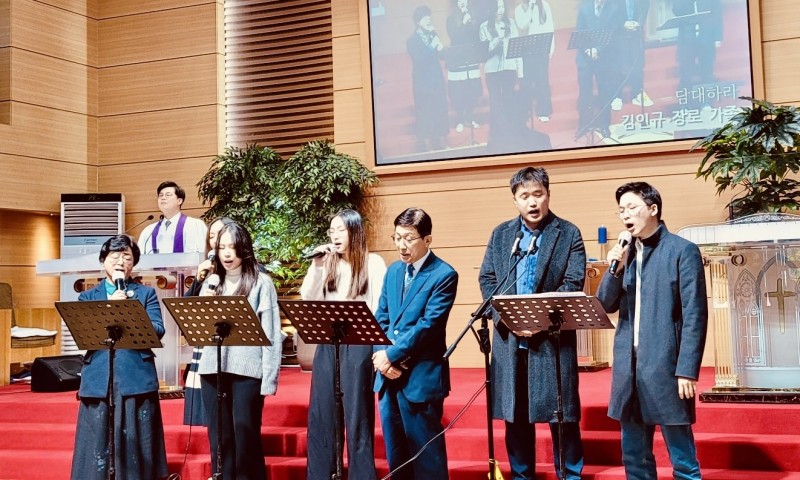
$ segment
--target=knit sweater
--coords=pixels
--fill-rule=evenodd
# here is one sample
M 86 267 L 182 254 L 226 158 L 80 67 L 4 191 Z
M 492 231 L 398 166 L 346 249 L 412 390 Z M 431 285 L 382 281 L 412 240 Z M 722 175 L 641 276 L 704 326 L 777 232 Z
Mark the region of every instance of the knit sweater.
M 348 262 L 340 258 L 338 262 L 337 289 L 333 292 L 324 292 L 324 285 L 327 273 L 324 266 L 317 267 L 312 263 L 305 277 L 300 290 L 301 297 L 305 300 L 346 300 L 352 280 L 352 269 Z M 354 300 L 366 301 L 371 311 L 374 312 L 377 308 L 386 271 L 385 263 L 382 257 L 373 253 L 369 253 L 367 262 L 368 278 L 368 291 Z
M 247 296 L 249 302 L 256 314 L 267 337 L 272 345 L 267 347 L 223 346 L 221 368 L 222 372 L 261 379 L 261 395 L 274 395 L 276 391 L 281 360 L 282 343 L 285 336 L 282 331 L 276 290 L 270 277 L 264 273 L 259 273 L 257 281 Z M 200 375 L 217 373 L 217 346 L 205 346 L 203 350 L 198 370 Z M 240 280 L 241 271 L 234 270 L 226 273 L 223 295 L 230 295 L 236 288 Z

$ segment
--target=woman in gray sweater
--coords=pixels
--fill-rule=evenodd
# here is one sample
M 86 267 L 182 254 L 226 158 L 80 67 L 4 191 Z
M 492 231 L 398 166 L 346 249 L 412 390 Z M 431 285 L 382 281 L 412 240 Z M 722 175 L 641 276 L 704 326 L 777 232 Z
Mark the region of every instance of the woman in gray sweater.
M 217 375 L 217 347 L 204 347 L 198 371 L 201 376 L 201 389 L 207 420 L 213 468 L 216 472 L 217 447 L 217 414 L 222 416 L 222 478 L 242 480 L 265 480 L 266 472 L 261 437 L 262 412 L 265 395 L 276 394 L 281 355 L 281 348 L 284 335 L 280 328 L 280 320 L 276 291 L 269 276 L 260 272 L 253 250 L 251 237 L 245 228 L 233 222 L 224 226 L 219 233 L 215 250 L 215 270 L 219 278 L 209 277 L 205 282 L 201 295 L 242 295 L 247 297 L 271 343 L 270 347 L 242 346 L 222 347 L 221 373 Z M 217 388 L 222 388 L 226 395 L 222 405 L 217 405 Z M 215 280 L 219 281 L 216 288 L 209 288 Z

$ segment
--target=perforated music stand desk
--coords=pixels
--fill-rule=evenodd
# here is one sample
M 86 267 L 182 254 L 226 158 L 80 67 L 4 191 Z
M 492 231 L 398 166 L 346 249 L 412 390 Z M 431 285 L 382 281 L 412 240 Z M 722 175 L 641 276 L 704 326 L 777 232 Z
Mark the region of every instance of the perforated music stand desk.
M 391 345 L 391 341 L 388 339 L 365 301 L 287 300 L 279 300 L 280 307 L 295 327 L 305 343 L 312 344 L 334 344 L 334 390 L 336 414 L 335 419 L 336 447 L 336 470 L 331 479 L 338 480 L 343 479 L 343 433 L 344 429 L 339 348 L 341 344 L 354 345 Z
M 451 46 L 447 49 L 446 56 L 446 65 L 449 71 L 458 68 L 466 68 L 474 66 L 476 68 L 488 58 L 488 51 L 486 42 L 473 42 L 475 43 L 462 44 Z
M 215 346 L 217 355 L 217 373 L 216 377 L 217 401 L 216 423 L 217 427 L 216 441 L 217 445 L 215 472 L 211 478 L 218 480 L 223 478 L 222 473 L 222 417 L 219 412 L 225 397 L 220 379 L 221 370 L 222 346 L 244 346 L 259 347 L 272 345 L 265 333 L 256 314 L 245 296 L 194 296 L 187 297 L 164 298 L 163 302 L 177 324 L 188 344 L 194 347 L 205 346 Z
M 114 363 L 116 349 L 146 349 L 163 347 L 153 327 L 150 319 L 141 302 L 133 299 L 125 300 L 114 300 L 55 302 L 55 306 L 71 333 L 78 348 L 84 350 L 109 350 L 108 361 L 108 389 L 106 397 L 107 404 L 108 452 L 108 478 L 112 480 L 116 479 L 115 436 L 116 427 L 115 420 Z
M 120 332 L 120 338 L 113 345 L 113 349 L 138 349 L 161 348 L 162 345 L 142 304 L 136 299 L 121 300 L 55 302 L 55 306 L 74 338 L 79 350 L 98 350 L 109 349 L 107 328 L 112 327 L 118 328 Z
M 218 334 L 218 323 L 227 326 L 230 330 L 228 334 L 223 336 L 221 346 L 271 346 L 271 342 L 265 333 L 255 312 L 245 296 L 195 296 L 187 297 L 163 298 L 163 302 L 179 327 L 188 344 L 195 347 L 206 346 L 219 346 L 215 338 Z
M 691 25 L 695 25 L 702 22 L 710 15 L 710 11 L 704 11 L 685 15 L 677 16 L 669 19 L 661 25 L 657 27 L 657 31 L 675 28 L 678 28 Z
M 595 30 L 581 30 L 573 31 L 569 40 L 568 49 L 572 50 L 576 49 L 582 51 L 588 48 L 595 48 L 607 46 L 611 41 L 614 31 L 606 29 L 599 29 Z
M 554 340 L 557 396 L 557 409 L 554 413 L 558 424 L 560 478 L 566 478 L 563 447 L 563 398 L 561 373 L 560 330 L 597 329 L 614 328 L 598 299 L 586 295 L 582 292 L 555 292 L 539 294 L 495 296 L 492 301 L 492 305 L 505 325 L 513 332 L 518 335 L 539 331 L 548 331 Z
M 595 329 L 614 328 L 598 299 L 594 297 L 588 296 L 581 292 L 561 292 L 540 294 L 495 296 L 492 301 L 492 305 L 499 314 L 501 319 L 511 331 L 517 334 L 524 331 L 547 331 L 552 329 L 553 323 L 551 319 L 555 316 L 560 317 L 559 329 L 564 330 Z
M 523 36 L 510 38 L 506 58 L 515 58 L 549 54 L 553 39 L 553 32 L 545 32 L 547 33 L 534 34 Z

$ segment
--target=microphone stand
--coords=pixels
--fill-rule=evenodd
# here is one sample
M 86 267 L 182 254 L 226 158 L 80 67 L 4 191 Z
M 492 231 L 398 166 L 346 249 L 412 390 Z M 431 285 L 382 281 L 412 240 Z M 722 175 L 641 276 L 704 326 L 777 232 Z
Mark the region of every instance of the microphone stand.
M 497 468 L 497 464 L 494 454 L 493 432 L 492 405 L 491 358 L 490 359 L 491 345 L 489 338 L 488 317 L 487 310 L 493 297 L 508 280 L 511 274 L 527 254 L 517 251 L 512 254 L 518 257 L 506 274 L 502 281 L 497 284 L 491 293 L 471 316 L 466 326 L 444 354 L 443 358 L 447 360 L 452 354 L 459 343 L 468 331 L 472 331 L 479 343 L 480 349 L 484 356 L 486 402 L 487 408 L 487 423 L 489 480 L 496 480 L 495 472 Z M 476 332 L 472 326 L 480 318 L 482 327 Z M 531 240 L 535 243 L 535 238 Z
M 115 345 L 121 338 L 122 332 L 119 326 L 106 326 L 108 337 L 103 341 L 109 348 L 109 375 L 108 396 L 107 419 L 108 423 L 107 428 L 109 439 L 109 457 L 108 480 L 116 480 L 116 465 L 115 452 L 116 448 L 115 433 L 115 411 L 116 407 L 114 387 L 114 375 Z
M 222 446 L 223 448 L 222 433 L 222 420 L 223 402 L 226 394 L 222 391 L 223 383 L 221 377 L 221 369 L 222 345 L 224 341 L 230 334 L 230 325 L 223 322 L 215 323 L 216 333 L 212 338 L 216 344 L 217 360 L 217 367 L 216 384 L 217 392 L 216 423 L 217 430 L 216 439 L 217 446 L 215 472 L 211 478 L 215 480 L 223 479 L 222 467 L 223 461 Z

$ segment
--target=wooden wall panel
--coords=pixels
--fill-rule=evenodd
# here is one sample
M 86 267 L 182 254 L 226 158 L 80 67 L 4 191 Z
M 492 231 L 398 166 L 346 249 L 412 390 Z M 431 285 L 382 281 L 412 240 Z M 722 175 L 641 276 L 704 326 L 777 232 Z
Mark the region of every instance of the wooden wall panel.
M 98 136 L 102 140 L 99 146 L 99 155 L 104 166 L 125 163 L 146 162 L 214 155 L 219 151 L 219 138 L 215 135 L 224 117 L 221 107 L 213 105 L 197 107 L 100 118 Z M 163 178 L 165 172 L 153 171 Z
M 60 193 L 83 193 L 97 191 L 97 175 L 96 168 L 85 165 L 37 158 L 0 154 L 0 162 L 3 166 L 3 179 L 0 191 L 0 210 L 5 209 L 40 212 L 60 212 Z
M 13 0 L 12 47 L 44 54 L 84 65 L 97 66 L 97 22 L 79 14 L 31 0 Z
M 332 44 L 334 56 L 341 58 L 341 62 L 336 66 L 338 67 L 333 73 L 333 88 L 337 91 L 356 88 L 360 90 L 362 83 L 362 70 L 361 45 L 359 36 L 348 36 L 346 37 L 334 37 Z
M 363 142 L 365 137 L 365 121 L 371 122 L 371 118 L 366 119 L 364 113 L 363 92 L 359 89 L 350 89 L 348 90 L 334 90 L 334 115 L 335 119 L 334 128 L 334 138 L 337 143 L 350 143 Z M 337 61 L 335 60 L 335 65 L 334 72 L 336 72 Z
M 13 68 L 11 72 L 12 78 L 12 98 L 16 101 L 80 114 L 97 116 L 97 69 L 81 64 L 53 57 L 20 49 L 14 49 L 12 53 Z
M 223 71 L 223 56 L 215 54 L 204 55 L 105 68 L 100 71 L 100 116 L 106 116 L 208 105 L 220 104 L 225 100 L 221 82 L 217 82 L 217 72 Z
M 86 0 L 36 0 L 41 3 L 74 13 L 97 20 L 98 16 L 98 4 L 104 3 L 104 1 Z
M 800 37 L 790 39 L 764 43 L 766 88 L 767 98 L 771 101 L 777 103 L 795 103 L 800 101 L 800 92 L 797 87 L 797 79 L 800 74 Z
M 218 5 L 214 3 L 157 12 L 151 12 L 130 16 L 112 18 L 102 21 L 99 28 L 100 66 L 104 67 L 207 54 L 214 54 L 218 52 L 217 25 Z
M 104 19 L 147 13 L 157 12 L 186 7 L 216 3 L 221 4 L 223 0 L 212 1 L 214 0 L 142 0 L 138 1 L 124 0 L 100 0 L 98 8 L 100 18 Z
M 13 118 L 10 126 L 0 126 L 0 153 L 11 154 L 33 158 L 55 160 L 86 165 L 96 163 L 96 141 L 97 121 L 95 117 L 22 103 L 14 102 L 13 107 Z M 41 178 L 40 172 L 30 172 L 32 180 Z
M 58 278 L 36 277 L 35 272 L 36 261 L 59 257 L 59 218 L 55 216 L 0 210 L 0 243 L 3 247 L 0 251 L 0 282 L 12 284 L 13 298 L 15 307 L 51 307 L 53 301 L 58 300 L 59 290 Z
M 797 5 L 796 0 L 763 0 L 761 3 L 761 19 L 763 42 L 784 39 L 800 37 L 800 30 L 798 30 Z
M 359 19 L 360 2 L 349 0 L 331 0 L 331 7 L 333 19 L 332 34 L 334 38 L 349 35 L 359 35 L 361 28 L 360 17 Z
M 196 184 L 212 164 L 210 157 L 199 157 L 160 161 L 156 163 L 146 164 L 135 163 L 101 167 L 99 190 L 105 192 L 123 192 L 126 200 L 126 211 L 130 213 L 137 212 L 141 218 L 132 222 L 129 220 L 125 225 L 133 225 L 151 213 L 158 215 L 156 188 L 163 181 L 172 180 L 179 184 L 186 192 L 186 198 L 183 206 L 184 210 L 202 207 L 197 195 Z

